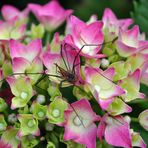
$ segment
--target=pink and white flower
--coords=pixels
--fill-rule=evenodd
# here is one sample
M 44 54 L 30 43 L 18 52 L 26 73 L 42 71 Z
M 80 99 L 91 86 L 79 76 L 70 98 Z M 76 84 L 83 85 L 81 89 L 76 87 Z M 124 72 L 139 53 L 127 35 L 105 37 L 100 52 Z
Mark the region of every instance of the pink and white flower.
M 142 71 L 141 82 L 145 84 L 146 85 L 148 85 L 148 61 L 146 62 L 145 63 L 142 68 Z
M 121 96 L 124 98 L 124 100 L 128 102 L 137 98 L 143 98 L 141 99 L 145 98 L 145 95 L 144 94 L 139 92 L 140 88 L 140 83 L 141 73 L 140 69 L 137 69 L 137 70 L 132 73 L 133 74 L 129 74 L 129 76 L 119 81 L 119 86 L 120 86 L 127 92 Z
M 67 18 L 73 11 L 71 10 L 66 10 L 62 8 L 58 2 L 58 1 L 53 0 L 47 4 L 43 6 L 36 4 L 29 4 L 28 6 L 30 10 L 31 11 L 32 11 L 38 20 L 44 25 L 47 30 L 52 32 L 53 31 L 59 27 Z
M 69 20 L 68 19 L 69 30 L 68 32 L 72 35 L 68 35 L 64 40 L 68 43 L 76 46 L 79 50 L 83 47 L 82 52 L 81 50 L 80 55 L 82 55 L 88 58 L 92 57 L 99 58 L 106 56 L 102 54 L 99 54 L 101 47 L 102 44 L 104 40 L 104 37 L 102 31 L 103 23 L 100 21 L 96 21 L 87 25 L 86 23 L 80 20 L 76 17 L 75 16 L 71 16 Z M 85 45 L 90 45 L 88 46 L 83 46 Z
M 13 77 L 7 77 L 7 79 L 6 79 L 11 89 L 11 91 L 14 96 L 12 99 L 11 105 L 11 109 L 15 109 L 21 107 L 25 107 L 26 105 L 34 94 L 34 92 L 29 78 L 27 77 L 23 77 L 22 79 L 22 77 L 17 79 Z
M 140 34 L 139 28 L 136 24 L 134 27 L 128 30 L 124 30 L 120 29 L 119 34 L 119 36 L 116 44 L 117 50 L 119 55 L 123 57 L 128 57 L 135 54 L 139 52 L 145 52 L 146 49 L 148 49 L 148 42 L 141 39 Z
M 114 74 L 114 68 L 110 68 L 104 71 L 103 71 L 100 69 L 90 67 L 86 67 L 85 70 L 86 81 L 90 90 L 101 106 L 101 107 L 105 109 L 106 108 L 110 105 L 113 100 L 113 99 L 115 96 L 119 96 L 125 93 L 125 91 L 119 86 L 115 84 L 112 81 Z
M 96 146 L 96 140 L 97 128 L 94 122 L 99 120 L 101 118 L 95 114 L 92 109 L 90 105 L 88 100 L 86 99 L 82 99 L 78 101 L 73 103 L 69 106 L 69 109 L 65 111 L 65 121 L 64 125 L 65 129 L 64 136 L 64 140 L 74 140 L 74 141 L 84 145 L 88 148 L 95 148 Z
M 128 105 L 122 100 L 120 98 L 116 97 L 113 101 L 108 107 L 107 109 L 106 109 L 109 114 L 113 116 L 115 116 L 120 115 L 124 113 L 128 113 L 132 111 L 132 108 Z
M 121 116 L 117 116 L 113 117 L 109 116 L 106 114 L 101 120 L 99 125 L 98 128 L 97 134 L 100 140 L 102 140 L 103 135 L 107 143 L 112 144 L 110 145 L 116 146 L 130 148 L 132 147 L 132 139 L 131 137 L 129 123 Z
M 40 56 L 42 48 L 42 44 L 40 39 L 37 39 L 32 41 L 27 45 L 22 44 L 18 41 L 14 40 L 10 40 L 10 55 L 12 59 L 12 64 L 13 72 L 16 73 L 23 73 L 27 72 L 36 73 L 42 73 L 43 69 L 43 65 Z M 39 75 L 29 75 L 30 78 L 35 79 L 33 80 L 34 82 L 38 79 Z
M 18 22 L 22 24 L 26 24 L 27 23 L 29 10 L 28 8 L 24 9 L 22 12 L 15 7 L 10 5 L 4 5 L 1 10 L 3 18 L 7 21 L 11 20 L 15 18 L 16 18 Z
M 10 20 L 9 20 L 5 22 L 6 21 L 0 21 L 0 40 L 4 40 L 15 39 L 22 39 L 24 37 L 26 29 L 26 25 L 23 24 L 18 26 L 16 24 L 17 19 L 15 18 Z
M 111 9 L 107 8 L 106 8 L 103 15 L 102 20 L 104 24 L 103 29 L 106 36 L 109 32 L 110 36 L 114 36 L 116 37 L 118 35 L 119 31 L 120 28 L 124 30 L 126 30 L 133 22 L 133 20 L 131 19 L 117 19 L 117 18 L 114 13 L 113 13 Z

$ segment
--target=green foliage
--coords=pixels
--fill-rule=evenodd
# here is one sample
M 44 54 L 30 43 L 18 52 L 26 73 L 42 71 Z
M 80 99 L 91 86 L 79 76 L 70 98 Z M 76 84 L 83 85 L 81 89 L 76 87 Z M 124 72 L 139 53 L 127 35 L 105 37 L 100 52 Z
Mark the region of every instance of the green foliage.
M 141 30 L 143 31 L 141 32 L 145 32 L 148 37 L 147 25 L 148 23 L 148 14 L 147 16 L 148 12 L 148 1 L 146 0 L 141 0 L 138 2 L 139 1 L 134 1 L 134 12 L 131 13 L 131 15 L 133 18 L 135 22 L 135 24 L 138 24 L 139 25 Z

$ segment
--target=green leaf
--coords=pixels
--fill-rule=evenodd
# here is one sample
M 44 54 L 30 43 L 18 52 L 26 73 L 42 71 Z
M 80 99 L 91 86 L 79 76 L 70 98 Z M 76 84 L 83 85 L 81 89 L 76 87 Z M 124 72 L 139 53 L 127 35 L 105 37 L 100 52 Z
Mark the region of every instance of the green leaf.
M 131 15 L 135 22 L 136 25 L 137 23 L 140 27 L 140 30 L 146 33 L 147 37 L 148 35 L 147 27 L 148 21 L 148 14 L 147 16 L 148 12 L 148 5 L 147 0 L 140 0 L 139 2 L 135 1 L 134 2 L 134 12 L 131 13 Z

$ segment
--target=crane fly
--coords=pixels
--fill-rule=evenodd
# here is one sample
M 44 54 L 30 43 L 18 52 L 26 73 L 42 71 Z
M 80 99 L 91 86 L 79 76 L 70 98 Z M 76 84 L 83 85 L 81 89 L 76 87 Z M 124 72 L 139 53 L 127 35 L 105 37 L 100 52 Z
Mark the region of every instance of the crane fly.
M 116 41 L 118 39 L 116 38 L 111 41 L 101 44 L 96 45 L 92 44 L 87 44 L 82 46 L 78 51 L 71 45 L 67 43 L 61 44 L 61 47 L 60 54 L 65 67 L 66 68 L 64 68 L 60 66 L 56 63 L 54 63 L 56 67 L 58 75 L 50 74 L 46 74 L 45 72 L 31 73 L 14 73 L 11 75 L 9 76 L 20 75 L 32 75 L 39 74 L 43 76 L 36 82 L 36 85 L 42 81 L 46 76 L 60 78 L 61 80 L 59 85 L 59 89 L 60 87 L 61 89 L 63 82 L 67 82 L 73 85 L 76 85 L 76 83 L 78 80 L 80 84 L 81 83 L 79 79 L 79 77 L 78 73 L 80 69 L 80 61 L 79 56 L 82 50 L 85 46 L 95 46 L 95 47 L 104 45 L 108 43 L 112 43 Z M 83 126 L 84 127 L 85 127 L 82 120 L 81 119 L 74 107 L 70 104 L 71 107 L 80 121 Z M 69 57 L 67 48 L 69 48 L 72 50 L 69 52 L 73 52 L 75 56 L 76 57 Z M 73 58 L 73 61 L 70 63 L 71 58 Z M 1 83 L 3 80 L 0 81 Z

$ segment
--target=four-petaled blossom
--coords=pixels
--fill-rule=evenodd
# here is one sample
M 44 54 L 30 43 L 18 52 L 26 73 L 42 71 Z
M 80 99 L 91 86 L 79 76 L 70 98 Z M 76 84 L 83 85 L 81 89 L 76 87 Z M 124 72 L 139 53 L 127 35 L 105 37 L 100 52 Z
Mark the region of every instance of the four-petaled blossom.
M 16 40 L 12 40 L 14 39 L 10 40 L 10 55 L 12 59 L 12 64 L 13 72 L 16 73 L 23 73 L 27 72 L 34 73 L 41 73 L 43 70 L 43 65 L 40 56 L 42 48 L 42 44 L 40 39 L 37 39 L 32 41 L 27 45 L 25 45 Z M 34 83 L 38 79 L 39 75 L 29 75 L 29 76 L 32 80 Z
M 124 100 L 128 102 L 129 101 L 133 100 L 137 98 L 143 98 L 141 99 L 145 98 L 145 95 L 144 94 L 139 92 L 140 87 L 140 83 L 141 71 L 138 69 L 131 74 L 129 74 L 129 76 L 119 81 L 119 86 L 121 86 L 126 92 L 123 96 Z
M 11 91 L 14 96 L 12 99 L 11 108 L 12 109 L 18 108 L 21 107 L 25 107 L 28 102 L 34 94 L 32 86 L 29 78 L 27 77 L 21 77 L 17 79 L 12 77 L 7 77 L 7 79 L 6 79 L 11 89 Z
M 14 19 L 9 20 L 5 22 L 6 21 L 0 21 L 0 40 L 4 40 L 15 39 L 22 39 L 24 37 L 26 29 L 26 25 L 23 24 L 19 26 L 16 25 L 17 18 L 12 18 Z
M 29 6 L 28 6 L 31 12 L 32 11 L 36 17 L 45 27 L 48 31 L 53 31 L 59 27 L 67 18 L 72 12 L 72 10 L 64 10 L 57 1 L 52 0 L 52 1 L 47 4 L 43 6 L 36 4 L 29 4 Z
M 119 34 L 119 36 L 117 42 L 117 50 L 119 55 L 123 57 L 128 57 L 135 54 L 136 53 L 140 52 L 140 51 L 148 48 L 148 42 L 144 41 L 139 38 L 140 34 L 139 28 L 136 24 L 133 28 L 125 31 L 125 30 L 120 29 Z
M 29 10 L 28 8 L 25 9 L 21 12 L 16 8 L 14 6 L 8 5 L 4 5 L 1 10 L 3 18 L 7 21 L 11 20 L 15 18 L 17 18 L 17 23 L 22 24 L 26 24 L 27 23 Z
M 102 20 L 104 24 L 103 29 L 104 29 L 105 37 L 107 37 L 108 39 L 109 35 L 108 37 L 106 36 L 109 32 L 110 34 L 110 36 L 117 36 L 119 32 L 119 28 L 123 28 L 121 29 L 126 30 L 133 22 L 133 20 L 131 19 L 117 19 L 117 18 L 114 13 L 113 13 L 111 9 L 107 8 L 106 8 L 103 15 Z
M 34 118 L 32 114 L 19 114 L 18 117 L 18 119 L 20 123 L 21 124 L 20 129 L 17 135 L 20 137 L 25 136 L 31 134 L 37 136 L 41 135 L 40 134 L 40 131 L 38 127 L 38 120 L 35 118 Z
M 121 116 L 117 116 L 113 117 L 109 116 L 106 114 L 101 120 L 99 125 L 98 128 L 97 134 L 100 140 L 102 140 L 103 135 L 107 143 L 112 144 L 110 145 L 116 146 L 130 148 L 132 147 L 132 141 L 130 131 L 129 123 Z
M 76 142 L 83 144 L 88 148 L 95 148 L 96 146 L 96 140 L 97 128 L 94 122 L 99 120 L 101 118 L 95 114 L 92 109 L 90 105 L 88 100 L 86 99 L 82 99 L 73 103 L 69 106 L 68 110 L 65 111 L 65 121 L 64 125 L 65 129 L 64 136 L 64 140 L 73 140 Z
M 72 35 L 68 35 L 64 40 L 68 43 L 76 46 L 79 50 L 83 47 L 82 51 L 81 50 L 80 55 L 82 55 L 88 58 L 94 57 L 97 58 L 101 58 L 105 56 L 106 55 L 101 54 L 101 53 L 99 54 L 101 47 L 102 44 L 104 40 L 103 32 L 102 31 L 103 23 L 100 21 L 96 21 L 92 23 L 88 24 L 87 24 L 80 20 L 76 17 L 75 16 L 71 16 L 68 22 L 70 27 L 69 29 L 69 33 Z M 90 44 L 93 46 L 86 46 L 84 48 L 83 45 L 88 45 Z
M 128 113 L 132 111 L 132 108 L 128 105 L 122 100 L 120 98 L 116 97 L 113 101 L 108 107 L 107 110 L 110 115 L 116 116 L 124 113 Z
M 104 71 L 101 70 L 101 69 L 89 67 L 86 67 L 85 69 L 86 81 L 90 90 L 94 96 L 97 100 L 101 107 L 105 109 L 105 108 L 109 107 L 108 106 L 113 100 L 115 96 L 119 96 L 125 93 L 125 91 L 120 87 L 112 82 L 112 79 L 114 75 L 114 71 L 115 72 L 113 68 L 110 68 Z

